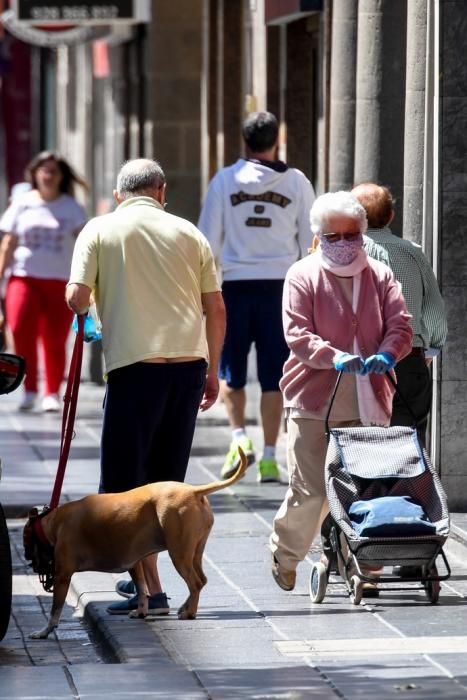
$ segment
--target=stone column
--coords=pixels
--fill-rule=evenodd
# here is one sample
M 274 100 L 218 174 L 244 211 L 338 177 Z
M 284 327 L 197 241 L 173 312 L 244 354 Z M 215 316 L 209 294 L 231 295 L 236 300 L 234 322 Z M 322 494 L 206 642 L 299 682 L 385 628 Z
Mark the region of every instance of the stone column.
M 308 22 L 305 18 L 286 24 L 287 38 L 286 66 L 287 72 L 285 110 L 285 120 L 287 127 L 287 160 L 290 165 L 303 171 L 313 181 L 313 161 L 316 157 L 314 150 L 313 120 L 314 122 L 312 91 L 316 67 L 314 62 L 313 35 Z
M 425 118 L 426 53 L 427 37 L 427 0 L 411 0 L 407 5 L 407 54 L 406 77 L 405 122 L 404 153 L 404 192 L 403 237 L 422 245 L 423 207 L 424 152 Z
M 114 111 L 112 81 L 110 70 L 96 70 L 98 62 L 98 55 L 100 51 L 108 58 L 110 48 L 101 42 L 96 42 L 93 49 L 92 117 L 93 131 L 93 187 L 91 195 L 93 199 L 93 209 L 98 214 L 105 214 L 113 207 L 112 192 L 115 186 L 116 175 L 115 164 L 113 156 L 115 141 L 113 125 L 113 117 Z
M 280 117 L 280 27 L 276 25 L 267 27 L 267 109 L 276 115 L 279 120 Z
M 266 39 L 267 29 L 265 23 L 265 13 L 264 0 L 256 0 L 258 1 L 250 5 L 250 9 L 252 29 L 252 77 L 253 95 L 256 99 L 256 108 L 258 111 L 266 109 Z
M 147 88 L 147 117 L 146 140 L 151 136 L 152 144 L 148 144 L 146 152 L 159 160 L 166 173 L 168 182 L 167 194 L 168 211 L 197 222 L 200 206 L 201 150 L 200 146 L 202 46 L 201 35 L 203 12 L 203 0 L 179 0 L 175 2 L 162 2 L 152 3 L 152 20 L 148 27 L 146 44 Z
M 334 191 L 351 188 L 353 184 L 355 121 L 355 109 L 357 37 L 357 14 L 358 4 L 352 0 L 334 0 L 333 6 L 332 21 L 331 81 L 330 92 L 330 135 L 329 158 L 329 191 Z
M 244 82 L 245 72 L 245 16 L 245 2 L 231 2 L 231 0 L 222 0 L 223 6 L 222 12 L 223 16 L 222 37 L 223 52 L 222 79 L 222 105 L 220 111 L 222 115 L 221 128 L 223 135 L 223 151 L 224 165 L 229 165 L 235 162 L 241 154 L 243 149 L 243 141 L 241 133 L 241 127 L 244 116 L 245 96 Z
M 398 202 L 396 216 L 392 228 L 394 233 L 401 234 L 403 170 L 406 28 L 406 15 L 407 3 L 390 0 L 360 0 L 358 7 L 358 21 L 355 154 L 354 179 L 356 183 L 371 181 L 389 186 Z
M 69 103 L 69 93 L 74 85 L 75 77 L 73 70 L 70 77 L 70 58 L 74 49 L 67 46 L 59 46 L 56 51 L 56 90 L 54 115 L 56 122 L 56 131 L 55 135 L 56 147 L 59 152 L 66 154 L 68 149 L 69 131 L 68 117 L 70 112 Z
M 6 152 L 5 137 L 5 133 L 2 110 L 0 110 L 0 210 L 3 212 L 7 206 L 8 202 L 9 190 L 6 175 L 6 160 L 5 156 Z
M 325 2 L 323 11 L 319 13 L 319 37 L 317 59 L 319 80 L 316 86 L 317 101 L 316 126 L 316 144 L 317 148 L 316 173 L 314 180 L 316 192 L 320 194 L 329 190 L 329 147 L 330 125 L 329 121 L 330 103 L 331 47 L 332 23 L 332 6 L 331 2 Z
M 73 165 L 79 173 L 86 176 L 91 187 L 93 187 L 93 167 L 92 118 L 92 62 L 91 47 L 87 42 L 71 48 L 68 55 L 69 84 L 68 95 L 68 114 L 66 140 L 66 154 L 70 159 Z M 77 194 L 81 202 L 85 202 L 84 193 L 79 191 L 78 187 Z
M 442 354 L 441 363 L 440 446 L 440 466 L 442 481 L 448 495 L 451 511 L 466 511 L 467 507 L 467 343 L 467 241 L 465 233 L 467 229 L 466 166 L 467 140 L 467 64 L 465 60 L 465 37 L 467 33 L 467 15 L 464 0 L 443 0 L 439 5 L 440 20 L 439 29 L 440 62 L 439 69 L 440 82 L 439 147 L 439 248 L 442 291 L 446 306 L 448 319 L 448 340 Z

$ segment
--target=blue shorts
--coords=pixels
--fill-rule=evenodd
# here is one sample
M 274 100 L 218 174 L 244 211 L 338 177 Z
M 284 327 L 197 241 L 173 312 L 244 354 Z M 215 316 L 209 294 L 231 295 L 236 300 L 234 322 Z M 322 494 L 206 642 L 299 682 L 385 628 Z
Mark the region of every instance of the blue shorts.
M 290 353 L 284 338 L 282 322 L 282 304 L 283 280 L 244 280 L 224 282 L 222 288 L 227 315 L 227 330 L 220 363 L 219 376 L 233 389 L 243 388 L 247 381 L 247 361 L 252 342 L 255 343 L 257 358 L 257 373 L 262 392 L 278 391 L 284 363 Z

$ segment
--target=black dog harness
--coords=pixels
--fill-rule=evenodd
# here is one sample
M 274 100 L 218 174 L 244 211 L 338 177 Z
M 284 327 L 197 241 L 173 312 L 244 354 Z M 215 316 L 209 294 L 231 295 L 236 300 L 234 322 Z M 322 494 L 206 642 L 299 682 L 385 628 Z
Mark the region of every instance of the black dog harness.
M 41 583 L 45 591 L 49 592 L 53 591 L 55 568 L 54 548 L 50 543 L 45 534 L 42 526 L 41 519 L 50 512 L 50 508 L 46 505 L 39 514 L 38 508 L 32 509 L 29 514 L 29 520 L 24 530 L 23 541 L 25 558 L 31 561 L 31 565 L 34 572 L 38 574 Z

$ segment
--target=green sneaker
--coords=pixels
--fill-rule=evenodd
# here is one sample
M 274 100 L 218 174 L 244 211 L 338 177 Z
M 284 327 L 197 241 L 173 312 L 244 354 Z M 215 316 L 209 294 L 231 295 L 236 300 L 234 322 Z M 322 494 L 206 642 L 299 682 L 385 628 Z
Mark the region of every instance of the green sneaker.
M 276 460 L 262 458 L 257 466 L 257 481 L 261 483 L 274 482 L 280 482 L 280 475 L 278 465 Z
M 245 454 L 247 461 L 247 466 L 248 466 L 254 463 L 256 459 L 252 442 L 248 437 L 243 437 L 238 440 L 232 440 L 229 451 L 226 456 L 224 464 L 221 471 L 221 479 L 228 479 L 236 472 L 238 464 L 239 456 L 237 447 L 240 446 Z

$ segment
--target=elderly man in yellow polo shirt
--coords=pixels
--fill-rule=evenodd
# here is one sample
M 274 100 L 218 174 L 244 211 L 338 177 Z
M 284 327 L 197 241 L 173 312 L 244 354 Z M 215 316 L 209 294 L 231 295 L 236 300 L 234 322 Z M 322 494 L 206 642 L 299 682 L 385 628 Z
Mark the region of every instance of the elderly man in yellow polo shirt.
M 78 314 L 86 313 L 93 292 L 102 325 L 102 340 L 107 380 L 101 447 L 101 492 L 121 492 L 150 482 L 171 480 L 184 481 L 192 442 L 198 409 L 207 410 L 216 400 L 218 393 L 217 369 L 225 331 L 225 311 L 212 253 L 207 239 L 192 223 L 165 211 L 166 182 L 163 170 L 155 160 L 135 159 L 124 164 L 118 176 L 114 196 L 118 206 L 114 212 L 90 220 L 76 240 L 66 298 L 70 308 Z M 143 562 L 150 595 L 149 606 L 151 614 L 166 614 L 170 610 L 157 572 L 157 555 L 152 555 Z M 119 581 L 116 589 L 126 600 L 108 606 L 111 614 L 126 614 L 137 607 L 137 595 L 132 581 Z

